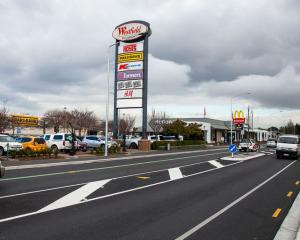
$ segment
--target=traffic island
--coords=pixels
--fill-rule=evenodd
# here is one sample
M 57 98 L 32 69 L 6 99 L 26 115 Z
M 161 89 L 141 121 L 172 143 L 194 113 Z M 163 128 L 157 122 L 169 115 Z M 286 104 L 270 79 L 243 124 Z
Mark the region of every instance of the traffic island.
M 252 159 L 264 156 L 266 155 L 263 153 L 249 153 L 247 154 L 237 154 L 233 155 L 233 158 L 232 156 L 220 158 L 221 160 L 234 161 L 243 161 Z

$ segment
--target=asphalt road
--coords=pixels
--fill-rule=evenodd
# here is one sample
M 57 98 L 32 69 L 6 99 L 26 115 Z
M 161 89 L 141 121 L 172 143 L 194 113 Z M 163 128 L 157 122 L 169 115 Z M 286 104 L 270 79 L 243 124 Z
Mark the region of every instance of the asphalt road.
M 273 239 L 280 225 L 297 195 L 300 186 L 299 182 L 300 162 L 289 160 L 276 160 L 273 154 L 246 161 L 221 161 L 220 157 L 228 155 L 223 149 L 208 151 L 130 159 L 51 167 L 9 170 L 4 179 L 0 179 L 0 239 L 126 239 L 130 240 L 139 239 L 198 239 L 211 240 L 219 239 L 242 240 L 251 239 Z

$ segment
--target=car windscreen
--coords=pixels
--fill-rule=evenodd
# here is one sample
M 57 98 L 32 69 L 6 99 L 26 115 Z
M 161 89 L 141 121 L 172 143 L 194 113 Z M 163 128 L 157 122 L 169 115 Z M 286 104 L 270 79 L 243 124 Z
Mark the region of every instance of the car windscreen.
M 24 137 L 22 138 L 20 138 L 16 139 L 17 142 L 22 143 L 30 142 L 32 139 L 33 138 Z
M 292 144 L 296 144 L 298 143 L 298 139 L 294 137 L 281 137 L 278 139 L 278 143 L 283 143 Z
M 13 138 L 9 136 L 0 136 L 0 142 L 15 142 L 14 138 Z
M 45 142 L 46 141 L 42 138 L 35 138 L 34 142 L 38 144 L 44 144 Z

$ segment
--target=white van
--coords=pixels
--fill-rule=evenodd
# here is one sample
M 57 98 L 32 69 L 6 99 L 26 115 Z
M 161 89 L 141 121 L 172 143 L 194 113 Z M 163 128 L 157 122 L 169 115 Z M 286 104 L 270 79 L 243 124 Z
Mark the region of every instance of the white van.
M 298 158 L 300 155 L 300 140 L 299 136 L 295 135 L 281 135 L 278 139 L 276 149 L 276 155 L 277 159 L 279 159 L 283 157 L 287 157 L 294 158 L 298 159 Z

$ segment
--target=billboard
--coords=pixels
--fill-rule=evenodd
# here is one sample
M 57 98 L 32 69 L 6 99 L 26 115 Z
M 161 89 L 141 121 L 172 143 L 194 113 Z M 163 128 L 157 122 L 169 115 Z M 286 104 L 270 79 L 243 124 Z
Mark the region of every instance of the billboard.
M 114 102 L 114 124 L 113 126 L 114 136 L 117 136 L 118 114 L 118 109 L 135 108 L 142 108 L 143 115 L 142 120 L 143 137 L 146 137 L 147 121 L 147 103 L 148 69 L 148 39 L 151 34 L 150 24 L 144 21 L 135 20 L 123 23 L 115 28 L 112 34 L 116 41 L 115 89 Z
M 13 114 L 15 115 L 11 115 L 11 119 L 14 126 L 31 127 L 37 127 L 39 122 L 39 118 L 36 116 L 23 115 L 17 114 Z

